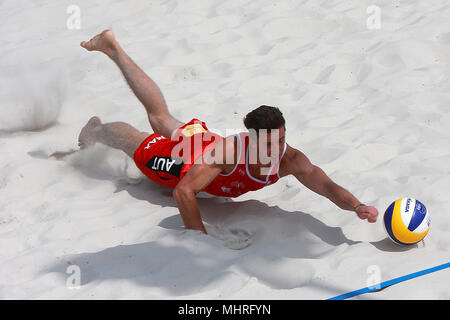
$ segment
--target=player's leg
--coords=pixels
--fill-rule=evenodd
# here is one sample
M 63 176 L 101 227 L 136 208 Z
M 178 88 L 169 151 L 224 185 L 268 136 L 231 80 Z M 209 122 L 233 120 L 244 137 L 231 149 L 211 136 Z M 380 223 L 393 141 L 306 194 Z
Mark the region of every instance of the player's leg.
M 159 133 L 169 138 L 174 130 L 183 125 L 183 123 L 172 116 L 169 112 L 165 101 L 161 91 L 154 81 L 139 68 L 120 46 L 111 30 L 106 30 L 87 42 L 82 41 L 81 46 L 90 51 L 94 50 L 103 52 L 107 55 L 117 64 L 131 89 L 144 106 L 147 112 L 150 124 L 155 133 Z
M 83 149 L 98 142 L 123 151 L 133 159 L 134 153 L 140 145 L 150 134 L 138 130 L 132 126 L 124 122 L 115 122 L 102 124 L 100 119 L 94 115 L 88 122 L 81 131 L 79 137 L 79 146 Z

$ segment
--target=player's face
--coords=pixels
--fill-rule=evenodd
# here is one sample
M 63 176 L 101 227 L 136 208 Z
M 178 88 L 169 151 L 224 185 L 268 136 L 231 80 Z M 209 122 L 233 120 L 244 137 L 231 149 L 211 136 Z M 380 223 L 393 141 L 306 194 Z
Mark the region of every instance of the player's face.
M 274 151 L 278 153 L 277 155 L 273 155 L 275 158 L 279 158 L 283 152 L 285 141 L 285 127 L 283 126 L 278 129 L 273 129 L 269 132 L 265 133 L 260 132 L 257 141 L 259 151 L 264 145 L 267 151 L 267 156 L 271 157 L 272 155 L 272 147 Z

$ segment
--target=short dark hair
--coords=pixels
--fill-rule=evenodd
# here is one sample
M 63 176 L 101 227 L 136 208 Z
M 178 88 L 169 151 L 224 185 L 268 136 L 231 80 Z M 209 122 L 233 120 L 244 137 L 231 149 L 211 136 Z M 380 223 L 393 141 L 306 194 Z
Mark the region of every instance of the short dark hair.
M 244 124 L 247 129 L 253 129 L 257 132 L 261 129 L 267 129 L 269 133 L 271 129 L 278 129 L 285 125 L 285 120 L 281 111 L 277 107 L 262 105 L 261 106 L 253 110 L 246 115 L 243 120 Z

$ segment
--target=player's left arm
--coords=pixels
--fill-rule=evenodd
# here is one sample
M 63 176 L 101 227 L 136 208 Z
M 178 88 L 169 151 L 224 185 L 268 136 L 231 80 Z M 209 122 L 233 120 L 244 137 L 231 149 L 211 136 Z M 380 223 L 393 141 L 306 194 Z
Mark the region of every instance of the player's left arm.
M 334 203 L 340 208 L 344 210 L 354 211 L 360 219 L 366 219 L 372 223 L 377 220 L 378 212 L 375 207 L 362 204 L 354 195 L 344 188 L 333 182 L 321 168 L 312 164 L 308 158 L 300 151 L 291 147 L 291 150 L 289 159 L 287 165 L 287 174 L 293 174 L 298 180 L 300 182 L 311 190 L 327 198 Z

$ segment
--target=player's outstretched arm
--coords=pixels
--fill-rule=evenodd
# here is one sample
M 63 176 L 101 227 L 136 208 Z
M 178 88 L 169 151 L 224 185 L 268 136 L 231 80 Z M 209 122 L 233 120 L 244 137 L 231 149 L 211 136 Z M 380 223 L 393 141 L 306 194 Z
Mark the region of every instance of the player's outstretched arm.
M 289 169 L 289 173 L 293 174 L 300 182 L 311 190 L 327 198 L 334 203 L 340 208 L 344 210 L 354 211 L 360 219 L 366 219 L 370 222 L 375 222 L 379 213 L 375 207 L 362 204 L 356 197 L 347 190 L 332 181 L 320 167 L 313 165 L 310 161 L 301 151 L 294 149 L 288 165 Z

